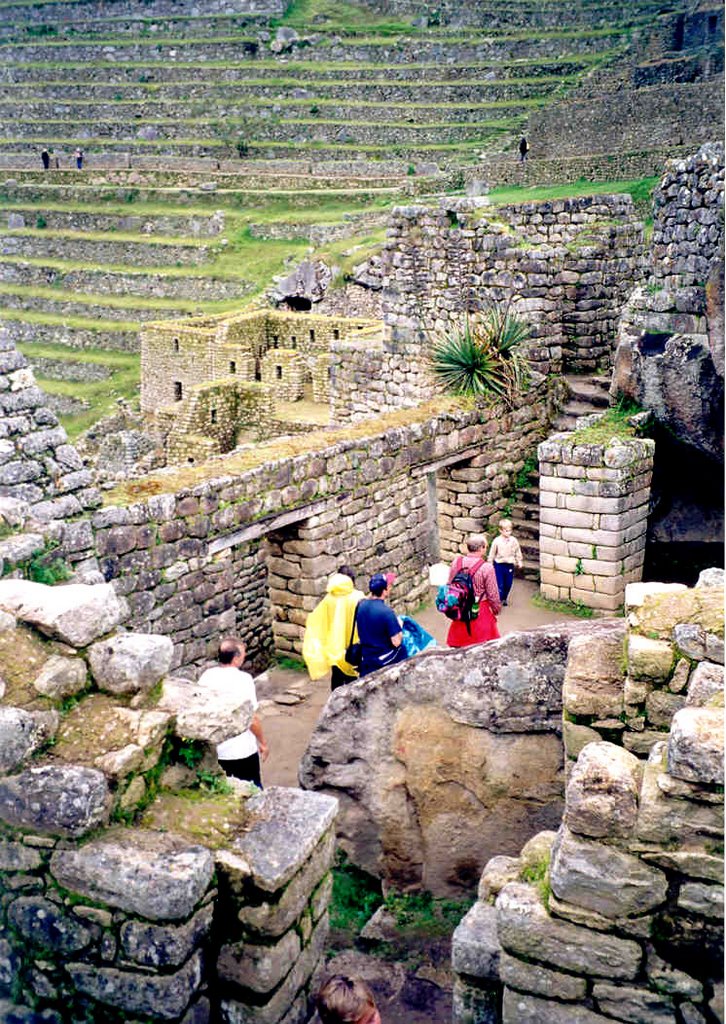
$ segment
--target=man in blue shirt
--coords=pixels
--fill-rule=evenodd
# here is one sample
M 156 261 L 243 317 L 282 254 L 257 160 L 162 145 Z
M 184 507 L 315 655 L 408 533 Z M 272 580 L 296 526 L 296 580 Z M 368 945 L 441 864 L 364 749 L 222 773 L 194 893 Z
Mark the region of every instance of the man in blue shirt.
M 358 674 L 361 678 L 381 668 L 405 659 L 407 655 L 402 643 L 403 636 L 401 623 L 386 601 L 395 577 L 391 574 L 376 573 L 369 581 L 370 597 L 361 601 L 357 608 L 357 629 L 362 651 L 362 659 Z

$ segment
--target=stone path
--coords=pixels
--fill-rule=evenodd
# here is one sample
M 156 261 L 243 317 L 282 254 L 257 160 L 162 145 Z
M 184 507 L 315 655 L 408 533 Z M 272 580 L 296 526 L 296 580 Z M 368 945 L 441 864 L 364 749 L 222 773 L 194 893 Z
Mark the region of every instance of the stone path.
M 263 778 L 265 785 L 297 786 L 298 765 L 322 709 L 330 693 L 328 679 L 311 682 L 307 674 L 275 667 L 258 679 L 258 696 L 261 702 L 260 713 L 271 753 L 263 769 Z M 560 621 L 570 617 L 534 606 L 531 600 L 538 588 L 535 583 L 518 579 L 510 596 L 510 605 L 503 609 L 499 619 L 499 625 L 502 635 Z M 431 605 L 415 616 L 416 620 L 433 634 L 441 645 L 445 644 L 448 621 Z

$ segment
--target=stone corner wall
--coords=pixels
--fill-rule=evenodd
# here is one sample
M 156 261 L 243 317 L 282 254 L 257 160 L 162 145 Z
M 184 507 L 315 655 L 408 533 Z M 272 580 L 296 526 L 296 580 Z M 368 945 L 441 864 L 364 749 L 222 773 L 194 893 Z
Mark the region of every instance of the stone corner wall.
M 0 856 L 0 1017 L 3 1021 L 106 1024 L 135 1020 L 214 1024 L 224 1021 L 299 1022 L 309 1019 L 309 991 L 327 939 L 336 802 L 327 796 L 277 788 L 260 792 L 248 784 L 225 780 L 216 759 L 216 743 L 247 728 L 252 716 L 251 704 L 201 690 L 187 680 L 169 677 L 173 648 L 167 637 L 120 631 L 129 610 L 109 584 L 50 587 L 16 579 L 0 581 Z
M 539 446 L 541 592 L 546 599 L 574 601 L 593 608 L 615 611 L 624 605 L 626 584 L 641 580 L 645 554 L 645 544 L 655 442 L 648 439 L 614 437 L 607 443 L 580 442 L 575 434 L 555 434 Z
M 693 588 L 641 583 L 629 588 L 625 650 L 572 641 L 564 692 L 565 709 L 579 694 L 578 713 L 609 718 L 568 733 L 565 710 L 565 743 L 570 762 L 563 821 L 557 832 L 541 833 L 523 847 L 518 857 L 497 856 L 488 862 L 479 882 L 479 900 L 454 933 L 452 960 L 456 975 L 454 1021 L 458 1024 L 602 1024 L 608 1021 L 723 1022 L 723 686 L 723 570 L 708 570 Z M 651 732 L 646 743 L 634 747 L 626 739 Z M 616 717 L 625 700 L 624 716 Z

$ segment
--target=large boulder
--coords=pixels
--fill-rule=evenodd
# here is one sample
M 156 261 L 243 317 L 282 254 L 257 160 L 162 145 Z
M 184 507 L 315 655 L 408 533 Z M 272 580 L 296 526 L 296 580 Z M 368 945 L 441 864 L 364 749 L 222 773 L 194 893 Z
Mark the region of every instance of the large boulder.
M 322 790 L 340 799 L 339 842 L 356 864 L 396 885 L 423 884 L 438 896 L 474 889 L 485 864 L 493 855 L 515 855 L 534 833 L 560 825 L 564 784 L 562 772 L 561 697 L 568 647 L 573 636 L 583 633 L 595 638 L 622 636 L 621 623 L 561 624 L 461 650 L 434 650 L 337 690 L 328 701 L 301 763 L 300 778 L 302 787 Z
M 53 587 L 25 580 L 13 579 L 0 581 L 0 609 L 13 614 L 19 620 L 33 625 L 46 635 L 60 640 L 75 647 L 84 647 L 115 629 L 123 619 L 125 612 L 124 606 L 119 600 L 111 584 L 86 585 L 74 584 Z
M 168 636 L 139 633 L 120 634 L 92 645 L 88 652 L 89 661 L 94 679 L 99 689 L 115 694 L 133 694 L 150 690 L 166 676 L 171 666 L 173 655 L 173 642 Z
M 49 765 L 26 770 L 20 774 L 0 779 L 0 819 L 14 827 L 62 837 L 78 838 L 108 823 L 112 799 L 105 777 L 100 771 L 83 767 Z
M 173 715 L 176 721 L 175 731 L 177 735 L 184 738 L 218 744 L 246 730 L 249 726 L 254 713 L 252 703 L 226 690 L 220 690 L 207 685 L 200 687 L 199 683 L 180 678 L 170 677 L 164 681 L 158 708 Z

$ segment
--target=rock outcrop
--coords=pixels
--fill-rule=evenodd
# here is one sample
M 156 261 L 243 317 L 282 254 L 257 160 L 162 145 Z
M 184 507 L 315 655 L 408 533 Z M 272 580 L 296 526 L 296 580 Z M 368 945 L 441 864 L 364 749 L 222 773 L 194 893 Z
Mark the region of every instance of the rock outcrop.
M 623 624 L 602 622 L 544 628 L 460 651 L 433 651 L 335 692 L 327 703 L 301 764 L 301 785 L 332 794 L 340 800 L 339 840 L 354 862 L 398 887 L 421 885 L 440 896 L 473 889 L 484 863 L 495 854 L 515 853 L 532 833 L 559 824 L 562 808 L 561 696 L 568 646 L 581 634 L 592 644 L 609 642 L 620 648 Z

